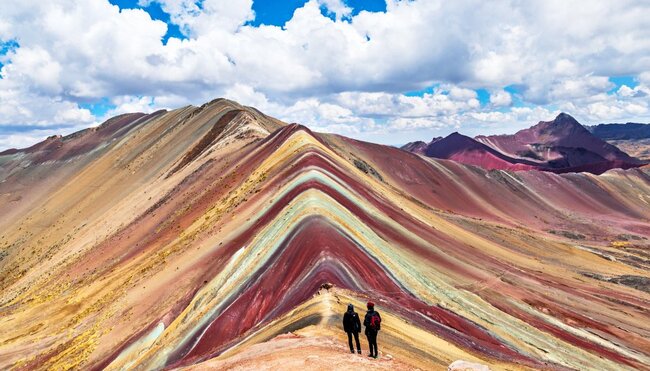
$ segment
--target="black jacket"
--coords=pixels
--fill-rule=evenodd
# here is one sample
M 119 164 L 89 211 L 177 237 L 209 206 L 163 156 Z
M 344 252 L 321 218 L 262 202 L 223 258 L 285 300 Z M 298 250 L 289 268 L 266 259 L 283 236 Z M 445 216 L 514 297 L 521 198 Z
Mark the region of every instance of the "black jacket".
M 367 312 L 364 319 L 365 333 L 367 334 L 368 332 L 375 331 L 375 332 L 380 330 L 380 324 L 377 325 L 376 329 L 369 328 L 370 324 L 371 318 L 375 313 L 381 320 L 379 313 L 373 310 Z
M 360 321 L 359 316 L 356 312 L 348 310 L 345 313 L 343 317 L 343 327 L 346 332 L 357 333 L 361 331 L 361 325 Z

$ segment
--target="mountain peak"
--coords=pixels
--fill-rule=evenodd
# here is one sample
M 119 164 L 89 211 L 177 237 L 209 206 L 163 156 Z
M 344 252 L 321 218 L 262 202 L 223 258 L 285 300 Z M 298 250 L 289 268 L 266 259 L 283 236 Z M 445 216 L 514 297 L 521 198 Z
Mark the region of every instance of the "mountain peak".
M 551 122 L 556 125 L 560 124 L 564 126 L 578 126 L 582 127 L 582 126 L 575 118 L 568 114 L 564 112 L 561 112 L 561 113 L 557 115 L 555 119 Z
M 446 140 L 454 139 L 457 140 L 473 140 L 472 138 L 462 134 L 456 131 L 448 135 L 447 137 L 441 139 Z
M 441 140 L 429 143 L 424 151 L 419 147 L 414 149 L 410 147 L 405 149 L 431 157 L 451 159 L 470 164 L 486 166 L 490 168 L 507 168 L 516 164 L 521 171 L 530 167 L 557 172 L 588 171 L 599 173 L 606 169 L 617 167 L 629 167 L 638 166 L 638 161 L 611 145 L 596 137 L 568 113 L 561 112 L 552 120 L 539 122 L 535 125 L 511 135 L 499 135 L 468 137 L 457 132 L 452 133 Z M 500 162 L 489 162 L 475 157 L 478 152 L 499 158 Z
M 576 121 L 570 114 L 563 112 L 562 112 L 558 114 L 554 120 L 554 121 L 563 120 L 571 120 Z
M 557 139 L 562 138 L 580 133 L 581 134 L 588 134 L 588 130 L 573 117 L 566 113 L 562 112 L 551 121 L 541 121 L 536 125 L 528 129 L 524 129 L 519 133 L 534 133 L 534 136 L 545 135 L 549 135 Z

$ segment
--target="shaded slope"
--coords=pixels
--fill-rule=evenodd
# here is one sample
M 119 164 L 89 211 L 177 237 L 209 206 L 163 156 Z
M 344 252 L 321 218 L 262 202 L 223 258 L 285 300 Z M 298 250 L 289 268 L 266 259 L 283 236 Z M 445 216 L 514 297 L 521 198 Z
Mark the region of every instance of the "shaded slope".
M 375 300 L 386 317 L 385 338 L 404 364 L 422 368 L 439 367 L 456 358 L 481 361 L 497 367 L 635 369 L 649 362 L 648 293 L 596 277 L 647 276 L 647 264 L 641 247 L 630 243 L 624 250 L 609 244 L 620 234 L 650 238 L 650 170 L 610 171 L 604 175 L 488 172 L 451 162 L 426 159 L 397 149 L 311 132 L 300 125 L 287 125 L 266 136 L 264 119 L 245 109 L 252 119 L 238 122 L 240 105 L 219 100 L 192 115 L 196 107 L 172 111 L 138 128 L 73 175 L 63 188 L 10 224 L 1 237 L 7 253 L 1 262 L 0 366 L 30 369 L 65 367 L 106 368 L 168 368 L 224 359 L 285 332 L 322 324 L 312 335 L 329 336 L 328 322 L 346 301 Z M 342 305 L 310 305 L 316 292 L 328 281 L 346 294 Z M 587 236 L 580 244 L 547 232 L 550 228 L 575 231 Z M 392 322 L 404 321 L 414 332 L 402 333 Z M 254 135 L 230 135 L 249 125 Z M 355 165 L 355 159 L 374 171 L 364 172 Z
M 605 140 L 630 155 L 643 161 L 650 162 L 650 124 L 628 123 L 624 124 L 602 124 L 586 127 L 590 132 L 601 139 Z
M 587 126 L 586 129 L 590 131 L 595 136 L 603 140 L 609 141 L 612 140 L 630 140 L 650 138 L 650 124 L 632 123 L 628 123 L 624 124 L 601 124 L 593 126 Z

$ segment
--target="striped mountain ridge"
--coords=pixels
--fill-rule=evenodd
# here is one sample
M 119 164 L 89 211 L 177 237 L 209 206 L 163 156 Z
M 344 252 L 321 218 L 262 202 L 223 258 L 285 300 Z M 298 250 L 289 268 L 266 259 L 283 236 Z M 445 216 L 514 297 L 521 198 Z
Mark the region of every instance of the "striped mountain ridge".
M 246 357 L 253 348 L 271 346 L 273 339 L 291 330 L 299 340 L 321 337 L 343 343 L 339 317 L 349 301 L 360 307 L 368 299 L 375 301 L 384 318 L 379 349 L 394 356 L 395 367 L 428 369 L 445 366 L 457 359 L 489 364 L 494 369 L 642 369 L 650 362 L 648 314 L 648 262 L 644 254 L 650 232 L 650 169 L 612 170 L 601 175 L 487 171 L 450 161 L 430 159 L 393 148 L 315 132 L 297 124 L 285 124 L 228 100 L 215 100 L 207 105 L 145 115 L 126 116 L 118 131 L 89 141 L 96 147 L 72 152 L 65 145 L 103 131 L 84 132 L 50 151 L 11 151 L 0 156 L 4 176 L 0 184 L 3 257 L 0 263 L 0 367 L 22 369 L 77 368 L 102 369 L 156 369 L 220 367 L 235 357 Z

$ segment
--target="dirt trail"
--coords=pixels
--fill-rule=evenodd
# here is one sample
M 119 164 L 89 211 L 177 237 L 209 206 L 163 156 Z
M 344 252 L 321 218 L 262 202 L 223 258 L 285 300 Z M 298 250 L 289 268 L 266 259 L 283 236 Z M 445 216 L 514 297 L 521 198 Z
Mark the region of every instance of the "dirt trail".
M 328 337 L 305 337 L 292 333 L 288 334 L 280 335 L 270 341 L 254 345 L 243 352 L 228 358 L 211 360 L 195 365 L 183 370 L 279 370 L 378 370 L 420 370 L 391 357 L 385 356 L 378 359 L 372 359 L 364 355 L 350 354 L 346 344 Z

